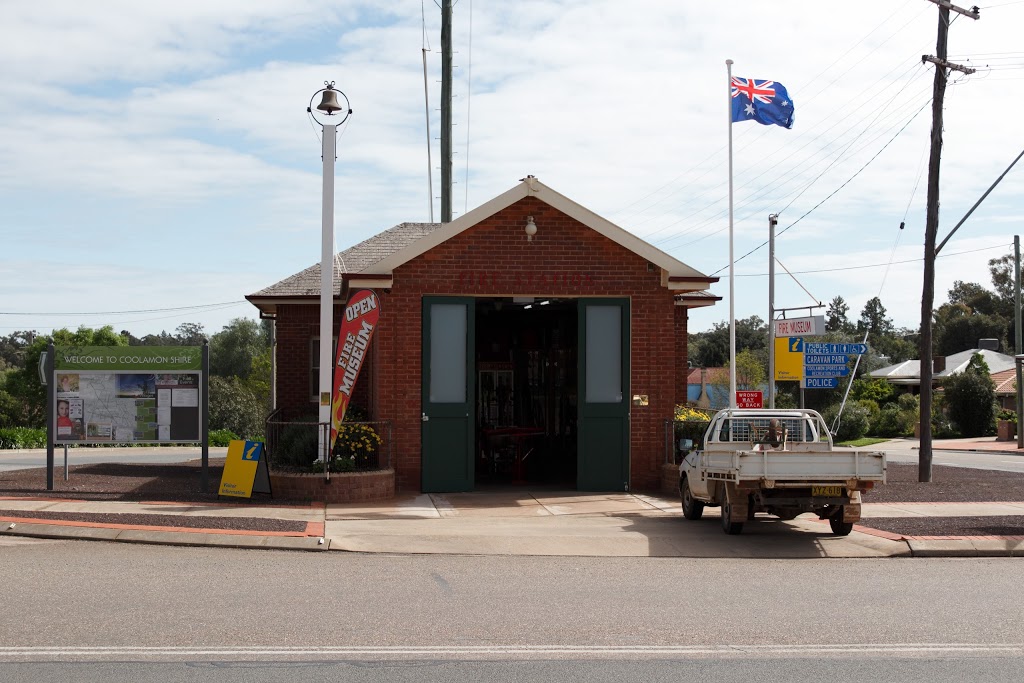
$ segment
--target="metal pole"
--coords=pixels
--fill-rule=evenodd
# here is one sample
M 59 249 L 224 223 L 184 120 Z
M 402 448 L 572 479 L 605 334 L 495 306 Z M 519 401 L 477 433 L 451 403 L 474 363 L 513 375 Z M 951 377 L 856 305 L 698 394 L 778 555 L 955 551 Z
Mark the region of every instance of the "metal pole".
M 69 479 L 69 473 L 68 452 L 68 448 L 66 443 L 63 447 L 64 453 L 64 479 L 66 483 Z
M 727 97 L 728 139 L 729 212 L 729 309 L 730 331 L 730 387 L 729 406 L 734 409 L 737 407 L 736 400 L 736 370 L 735 366 L 736 356 L 735 310 L 734 265 L 734 220 L 733 197 L 734 193 L 733 178 L 733 149 L 731 104 L 732 100 L 731 69 L 734 60 L 727 59 Z
M 334 174 L 336 151 L 336 134 L 337 126 L 333 124 L 324 124 L 323 129 L 322 153 L 323 159 L 322 221 L 321 292 L 320 301 L 319 378 L 319 399 L 318 422 L 322 424 L 331 422 L 333 311 L 334 214 Z M 329 445 L 329 433 L 325 439 L 322 429 L 320 433 L 319 454 L 325 458 Z
M 452 0 L 442 0 L 442 30 L 441 34 L 442 52 L 441 133 L 441 223 L 450 223 L 452 219 L 452 108 L 451 104 L 452 56 Z
M 432 168 L 430 126 L 429 101 L 427 74 L 427 49 L 423 47 L 422 52 L 424 83 L 425 99 L 426 121 L 428 168 L 428 195 L 429 217 L 431 223 L 434 223 L 434 212 L 432 182 Z
M 774 277 L 775 229 L 777 222 L 777 214 L 769 214 L 769 280 L 768 295 L 769 299 L 768 322 L 768 355 L 769 359 L 768 382 L 768 408 L 775 409 L 775 341 L 774 318 Z
M 1007 168 L 986 191 L 935 249 L 936 256 L 946 243 L 1000 182 L 1012 168 L 1024 155 L 1024 149 Z
M 1020 254 L 1020 236 L 1014 236 L 1014 287 L 1015 309 L 1015 354 L 1019 357 L 1022 353 L 1021 269 Z M 1015 363 L 1016 371 L 1016 383 L 1017 441 L 1018 448 L 1024 448 L 1024 425 L 1021 418 L 1024 414 L 1024 393 L 1022 393 L 1022 367 L 1020 361 Z
M 44 373 L 47 379 L 46 423 L 47 427 L 47 462 L 46 489 L 51 492 L 54 487 L 53 475 L 54 463 L 54 445 L 56 430 L 55 418 L 56 408 L 56 394 L 54 369 L 55 365 L 55 347 L 52 341 L 48 345 Z
M 209 492 L 209 391 L 210 369 L 210 352 L 208 339 L 203 339 L 201 367 L 201 433 L 201 492 L 205 493 Z

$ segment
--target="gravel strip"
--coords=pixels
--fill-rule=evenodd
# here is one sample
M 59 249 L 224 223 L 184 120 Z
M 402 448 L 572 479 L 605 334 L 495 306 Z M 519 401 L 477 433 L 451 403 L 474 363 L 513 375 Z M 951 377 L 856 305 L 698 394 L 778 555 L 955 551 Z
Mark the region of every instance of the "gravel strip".
M 923 483 L 918 481 L 918 466 L 914 464 L 897 464 L 889 463 L 887 469 L 887 483 L 864 494 L 863 503 L 936 502 L 1024 502 L 1024 473 L 935 465 L 932 469 L 932 482 Z
M 174 464 L 107 463 L 76 465 L 70 467 L 68 481 L 64 480 L 63 467 L 55 468 L 52 490 L 46 490 L 46 468 L 40 468 L 0 472 L 0 496 L 17 496 L 91 500 L 98 501 L 146 501 L 218 503 L 226 501 L 217 492 L 222 475 L 224 459 L 211 459 L 208 468 L 208 487 L 205 492 L 201 485 L 201 465 L 199 461 Z M 263 494 L 254 493 L 250 499 L 230 497 L 231 504 L 303 504 L 307 503 Z
M 870 518 L 861 520 L 856 525 L 908 536 L 1024 536 L 1024 516 L 980 516 L 976 517 Z

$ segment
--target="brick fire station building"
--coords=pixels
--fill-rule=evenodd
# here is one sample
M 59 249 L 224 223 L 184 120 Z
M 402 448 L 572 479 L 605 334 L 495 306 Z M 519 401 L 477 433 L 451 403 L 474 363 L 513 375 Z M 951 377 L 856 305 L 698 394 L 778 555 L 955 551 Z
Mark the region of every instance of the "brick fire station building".
M 342 252 L 335 261 L 335 331 L 350 292 L 370 288 L 380 297 L 380 319 L 352 401 L 372 420 L 390 422 L 395 490 L 431 492 L 469 491 L 495 484 L 551 485 L 590 491 L 654 490 L 659 487 L 666 449 L 666 424 L 687 394 L 687 320 L 689 308 L 710 305 L 719 299 L 707 290 L 718 278 L 706 276 L 576 203 L 530 176 L 506 192 L 448 224 L 402 223 Z M 319 263 L 246 298 L 276 323 L 276 406 L 289 416 L 317 414 L 320 270 Z

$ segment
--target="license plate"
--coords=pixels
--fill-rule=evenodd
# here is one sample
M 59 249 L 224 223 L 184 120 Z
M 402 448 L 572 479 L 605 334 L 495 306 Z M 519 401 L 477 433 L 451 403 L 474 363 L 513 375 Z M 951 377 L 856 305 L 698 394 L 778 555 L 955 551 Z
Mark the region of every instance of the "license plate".
M 843 493 L 843 486 L 812 486 L 812 497 L 842 497 Z

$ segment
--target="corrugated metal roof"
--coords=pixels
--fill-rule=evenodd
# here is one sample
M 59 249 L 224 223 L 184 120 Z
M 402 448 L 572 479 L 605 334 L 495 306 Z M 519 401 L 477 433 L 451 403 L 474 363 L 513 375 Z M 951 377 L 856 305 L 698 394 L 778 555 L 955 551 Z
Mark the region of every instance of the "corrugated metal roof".
M 934 379 L 938 380 L 963 371 L 966 367 L 975 353 L 980 353 L 988 366 L 992 375 L 1014 367 L 1014 357 L 986 349 L 970 349 L 946 357 L 944 370 L 933 375 Z M 871 377 L 896 381 L 920 378 L 920 360 L 909 360 L 904 362 L 879 369 L 869 373 Z

